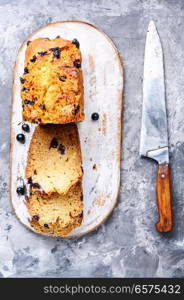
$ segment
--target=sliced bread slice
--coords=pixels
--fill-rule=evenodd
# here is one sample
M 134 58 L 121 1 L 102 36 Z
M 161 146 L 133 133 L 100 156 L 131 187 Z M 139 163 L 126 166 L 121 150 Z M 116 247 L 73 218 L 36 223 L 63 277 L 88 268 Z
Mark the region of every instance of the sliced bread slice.
M 51 196 L 45 196 L 35 192 L 33 195 L 29 197 L 26 203 L 29 213 L 31 217 L 30 222 L 31 226 L 39 233 L 52 234 L 56 236 L 62 236 L 67 234 L 73 229 L 81 225 L 82 219 L 82 211 L 83 207 L 82 196 L 82 188 L 81 184 L 78 184 L 73 191 L 68 192 L 68 194 L 63 196 L 56 193 Z
M 78 130 L 76 124 L 72 123 L 71 124 L 61 125 L 51 125 L 37 126 L 33 134 L 29 149 L 26 169 L 25 176 L 28 180 L 30 187 L 39 192 L 49 195 L 53 193 L 57 193 L 61 195 L 65 195 L 76 186 L 77 183 L 82 181 L 82 177 L 83 173 L 81 164 L 82 164 L 80 144 Z

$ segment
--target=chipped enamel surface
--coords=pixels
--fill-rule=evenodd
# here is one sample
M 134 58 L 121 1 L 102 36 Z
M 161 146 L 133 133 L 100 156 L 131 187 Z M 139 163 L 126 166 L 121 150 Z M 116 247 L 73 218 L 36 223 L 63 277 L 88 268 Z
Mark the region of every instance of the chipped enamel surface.
M 65 237 L 71 237 L 81 235 L 93 230 L 103 223 L 112 211 L 116 203 L 120 184 L 121 135 L 121 114 L 122 106 L 123 74 L 122 67 L 117 50 L 110 39 L 102 32 L 89 24 L 81 22 L 59 22 L 44 27 L 32 34 L 22 46 L 19 51 L 14 72 L 13 101 L 12 121 L 11 130 L 11 198 L 14 209 L 17 216 L 23 224 L 33 230 L 28 221 L 29 216 L 24 201 L 25 196 L 18 196 L 16 192 L 16 188 L 26 182 L 24 177 L 28 148 L 35 125 L 30 125 L 30 133 L 25 133 L 21 129 L 22 121 L 20 91 L 20 77 L 23 73 L 25 52 L 27 45 L 27 41 L 42 37 L 54 38 L 59 35 L 63 38 L 71 40 L 75 38 L 79 39 L 83 60 L 82 65 L 84 81 L 85 121 L 78 125 L 82 151 L 84 175 L 83 180 L 84 206 L 84 214 L 83 221 L 80 227 L 76 228 Z M 21 144 L 15 140 L 18 133 L 24 133 L 26 138 L 26 144 Z M 98 121 L 91 121 L 91 114 L 94 112 L 98 112 L 100 117 Z

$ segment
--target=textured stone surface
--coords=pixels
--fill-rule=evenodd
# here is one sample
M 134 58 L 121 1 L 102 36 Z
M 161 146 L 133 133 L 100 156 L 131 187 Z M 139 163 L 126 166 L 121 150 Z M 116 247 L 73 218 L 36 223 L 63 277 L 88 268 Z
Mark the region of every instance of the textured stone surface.
M 183 0 L 126 0 L 82 1 L 73 0 L 67 1 L 57 0 L 53 1 L 35 0 L 29 1 L 1 0 L 0 5 L 0 109 L 1 113 L 0 124 L 1 131 L 0 146 L 1 185 L 0 190 L 0 276 L 9 277 L 40 277 L 44 276 L 59 277 L 159 277 L 184 277 L 184 139 L 184 123 L 183 119 L 184 111 L 184 63 L 184 4 Z M 71 240 L 60 240 L 39 236 L 29 231 L 21 225 L 13 213 L 8 194 L 9 176 L 9 139 L 11 104 L 11 94 L 13 65 L 20 45 L 30 33 L 39 27 L 51 22 L 70 19 L 87 21 L 99 27 L 109 35 L 118 47 L 124 62 L 125 80 L 123 134 L 123 146 L 121 176 L 121 186 L 118 204 L 113 213 L 104 225 L 94 232 L 83 237 Z M 155 197 L 155 186 L 156 166 L 153 162 L 139 158 L 139 144 L 142 98 L 142 79 L 144 50 L 146 31 L 150 18 L 155 21 L 161 38 L 165 57 L 165 65 L 169 130 L 172 186 L 174 217 L 174 232 L 164 235 L 160 234 L 155 231 L 154 225 L 157 220 L 157 213 Z

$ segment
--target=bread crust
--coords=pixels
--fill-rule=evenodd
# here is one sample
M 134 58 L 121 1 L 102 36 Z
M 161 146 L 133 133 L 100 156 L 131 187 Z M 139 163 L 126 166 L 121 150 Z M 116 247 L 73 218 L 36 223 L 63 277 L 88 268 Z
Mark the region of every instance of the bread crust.
M 84 109 L 83 76 L 81 67 L 82 59 L 80 50 L 70 41 L 59 38 L 51 40 L 40 38 L 28 43 L 25 55 L 25 66 L 24 73 L 20 79 L 21 81 L 21 94 L 23 110 L 23 120 L 26 121 L 41 124 L 46 124 L 50 123 L 55 124 L 64 124 L 72 122 L 84 121 Z

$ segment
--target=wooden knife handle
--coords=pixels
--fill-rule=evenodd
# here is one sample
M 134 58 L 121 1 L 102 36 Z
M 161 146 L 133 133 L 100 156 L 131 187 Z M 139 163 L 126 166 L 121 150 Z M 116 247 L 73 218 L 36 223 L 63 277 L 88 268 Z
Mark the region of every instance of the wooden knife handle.
M 172 230 L 172 216 L 171 199 L 170 182 L 170 178 L 169 165 L 158 165 L 157 181 L 156 186 L 157 202 L 159 217 L 159 222 L 156 223 L 156 228 L 158 232 L 168 232 Z

